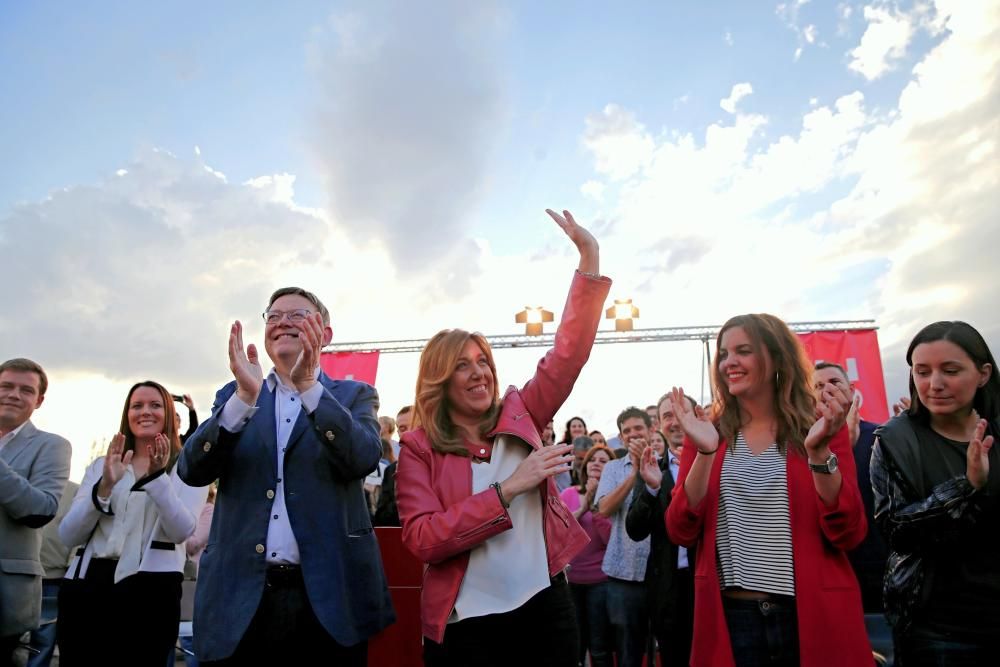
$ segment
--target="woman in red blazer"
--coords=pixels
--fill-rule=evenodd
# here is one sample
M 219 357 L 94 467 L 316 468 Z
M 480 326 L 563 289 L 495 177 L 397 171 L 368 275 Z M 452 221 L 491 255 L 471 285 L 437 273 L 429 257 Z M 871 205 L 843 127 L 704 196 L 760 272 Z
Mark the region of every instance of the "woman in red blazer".
M 427 565 L 421 596 L 421 609 L 425 665 L 546 665 L 577 665 L 578 636 L 572 599 L 563 570 L 589 539 L 559 497 L 553 477 L 570 469 L 571 445 L 542 446 L 540 434 L 567 397 L 590 353 L 611 280 L 599 276 L 598 242 L 565 211 L 563 216 L 547 211 L 579 249 L 580 260 L 551 350 L 539 363 L 534 377 L 520 390 L 512 387 L 500 399 L 491 349 L 482 335 L 455 329 L 442 331 L 432 338 L 420 355 L 412 429 L 404 435 L 396 475 L 403 544 Z
M 691 665 L 721 667 L 736 665 L 868 666 L 872 664 L 858 585 L 845 553 L 861 542 L 867 529 L 845 422 L 845 406 L 832 390 L 824 390 L 817 403 L 810 389 L 811 365 L 798 340 L 783 322 L 772 315 L 744 315 L 731 318 L 719 332 L 713 380 L 716 398 L 710 416 L 698 417 L 676 387 L 671 400 L 686 436 L 679 477 L 665 521 L 671 540 L 685 546 L 699 545 L 695 570 L 695 615 Z

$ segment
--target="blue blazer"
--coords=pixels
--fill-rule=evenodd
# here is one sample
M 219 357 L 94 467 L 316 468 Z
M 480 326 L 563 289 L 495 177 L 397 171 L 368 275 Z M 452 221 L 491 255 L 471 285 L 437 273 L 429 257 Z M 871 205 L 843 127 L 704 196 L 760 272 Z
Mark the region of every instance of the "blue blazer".
M 321 372 L 319 380 L 326 390 L 312 416 L 302 410 L 293 428 L 285 454 L 283 485 L 289 520 L 299 548 L 305 588 L 319 622 L 338 644 L 349 646 L 369 638 L 396 620 L 364 494 L 363 479 L 376 468 L 382 452 L 377 420 L 378 396 L 373 387 L 356 381 L 334 381 Z M 226 659 L 235 651 L 261 602 L 267 565 L 264 550 L 277 479 L 277 446 L 274 395 L 264 382 L 257 403 L 258 410 L 239 433 L 229 433 L 218 424 L 222 408 L 237 389 L 234 381 L 219 390 L 209 417 L 187 441 L 177 464 L 180 477 L 190 485 L 201 486 L 220 480 L 209 540 L 201 557 L 194 615 L 195 649 L 199 659 L 207 661 Z

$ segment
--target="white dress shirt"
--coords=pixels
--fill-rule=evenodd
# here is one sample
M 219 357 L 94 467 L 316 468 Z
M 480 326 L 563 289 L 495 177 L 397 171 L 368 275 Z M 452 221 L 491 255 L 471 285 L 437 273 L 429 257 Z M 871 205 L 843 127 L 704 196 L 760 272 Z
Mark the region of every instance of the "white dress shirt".
M 266 541 L 266 561 L 272 564 L 300 564 L 298 545 L 289 520 L 284 492 L 284 456 L 292 430 L 303 406 L 308 414 L 312 414 L 318 406 L 324 391 L 323 385 L 318 382 L 301 396 L 295 388 L 284 384 L 272 367 L 265 380 L 275 402 L 275 425 L 277 438 L 277 484 Z M 222 409 L 219 419 L 220 426 L 232 433 L 240 433 L 259 408 L 245 404 L 235 392 Z M 314 377 L 319 378 L 320 371 L 317 366 Z

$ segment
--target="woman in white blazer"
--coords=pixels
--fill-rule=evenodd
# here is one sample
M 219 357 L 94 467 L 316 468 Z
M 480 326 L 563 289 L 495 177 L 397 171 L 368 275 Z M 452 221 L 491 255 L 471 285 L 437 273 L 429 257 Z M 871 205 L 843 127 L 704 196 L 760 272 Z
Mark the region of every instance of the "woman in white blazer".
M 93 664 L 163 667 L 175 644 L 178 632 L 182 574 L 186 555 L 183 542 L 194 532 L 208 487 L 190 487 L 178 478 L 174 465 L 181 447 L 170 393 L 156 382 L 144 381 L 131 387 L 122 414 L 120 430 L 112 439 L 107 454 L 90 464 L 70 509 L 58 528 L 63 543 L 78 547 L 59 596 L 58 642 L 62 667 Z

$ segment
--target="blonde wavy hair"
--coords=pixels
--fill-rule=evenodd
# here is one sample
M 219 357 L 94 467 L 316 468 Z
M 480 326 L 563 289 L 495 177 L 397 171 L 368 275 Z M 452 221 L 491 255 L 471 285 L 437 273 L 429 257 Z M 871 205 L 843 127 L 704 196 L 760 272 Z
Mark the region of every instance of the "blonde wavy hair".
M 462 435 L 456 428 L 450 417 L 450 407 L 447 395 L 448 384 L 454 372 L 459 359 L 468 341 L 473 340 L 484 353 L 494 381 L 494 393 L 490 407 L 483 415 L 478 428 L 479 434 L 484 436 L 495 427 L 499 414 L 500 400 L 495 363 L 490 346 L 482 334 L 458 329 L 447 329 L 439 332 L 427 343 L 421 354 L 417 376 L 412 429 L 423 428 L 433 448 L 439 452 L 464 456 L 470 455 L 462 442 Z
M 777 424 L 776 441 L 779 451 L 784 454 L 787 447 L 804 456 L 804 439 L 815 420 L 816 400 L 810 385 L 813 367 L 799 339 L 781 319 L 769 314 L 747 314 L 733 317 L 724 324 L 717 337 L 716 360 L 712 374 L 715 396 L 711 411 L 711 417 L 730 448 L 734 447 L 736 436 L 743 424 L 738 400 L 729 393 L 718 361 L 722 337 L 729 329 L 740 327 L 744 329 L 756 354 L 763 358 L 762 352 L 765 348 L 770 355 L 775 371 L 773 406 Z

